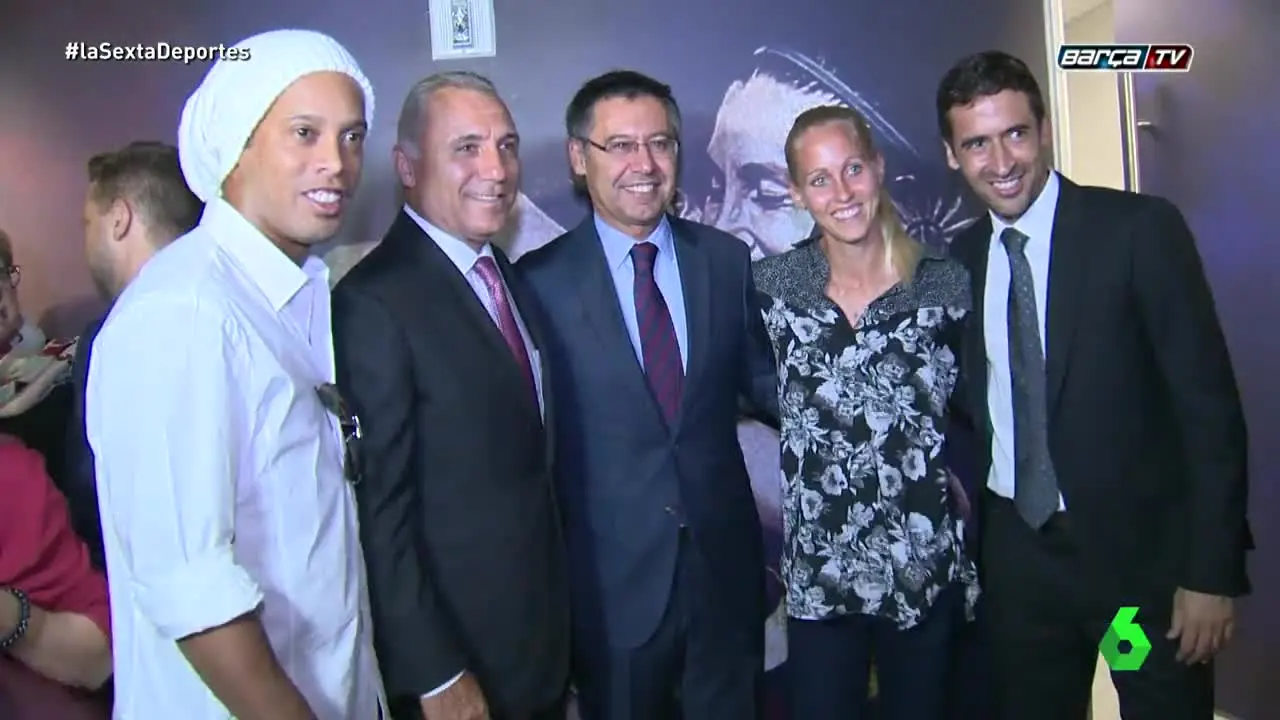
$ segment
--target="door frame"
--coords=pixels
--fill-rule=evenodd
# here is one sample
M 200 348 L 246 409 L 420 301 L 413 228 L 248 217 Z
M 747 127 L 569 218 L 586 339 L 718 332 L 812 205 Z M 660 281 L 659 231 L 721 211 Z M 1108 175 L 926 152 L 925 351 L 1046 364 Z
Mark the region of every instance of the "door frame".
M 1043 8 L 1046 70 L 1046 85 L 1044 89 L 1048 102 L 1047 112 L 1051 121 L 1054 162 L 1055 168 L 1068 177 L 1072 176 L 1072 156 L 1070 138 L 1070 104 L 1065 81 L 1057 68 L 1058 50 L 1065 36 L 1065 20 L 1062 0 L 1042 0 Z

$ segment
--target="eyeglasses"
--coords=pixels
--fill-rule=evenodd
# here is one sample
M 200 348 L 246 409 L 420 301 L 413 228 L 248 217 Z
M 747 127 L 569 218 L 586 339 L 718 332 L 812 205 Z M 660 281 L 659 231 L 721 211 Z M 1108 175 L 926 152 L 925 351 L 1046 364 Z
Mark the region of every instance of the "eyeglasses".
M 656 137 L 644 142 L 630 139 L 614 139 L 602 144 L 585 137 L 577 138 L 587 144 L 610 155 L 621 158 L 633 156 L 639 152 L 642 147 L 646 147 L 652 155 L 664 157 L 675 155 L 678 150 L 679 141 L 673 138 L 665 137 Z
M 5 267 L 0 267 L 0 276 L 5 276 L 11 286 L 16 287 L 18 286 L 21 276 L 21 267 L 17 265 L 12 265 Z
M 354 486 L 362 481 L 361 466 L 361 444 L 363 433 L 358 416 L 351 412 L 336 387 L 333 383 L 326 383 L 316 387 L 316 394 L 324 407 L 338 419 L 342 435 L 344 448 L 344 476 Z

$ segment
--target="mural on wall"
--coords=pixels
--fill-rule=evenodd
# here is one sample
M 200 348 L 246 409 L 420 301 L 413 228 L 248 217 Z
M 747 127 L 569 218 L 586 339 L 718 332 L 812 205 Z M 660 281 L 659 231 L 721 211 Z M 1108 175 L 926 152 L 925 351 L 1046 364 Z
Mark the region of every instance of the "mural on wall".
M 682 164 L 686 177 L 692 165 L 705 164 L 702 174 L 712 177 L 709 187 L 692 187 L 682 182 L 675 210 L 681 217 L 711 225 L 739 237 L 750 246 L 755 260 L 783 252 L 810 233 L 814 225 L 807 212 L 791 203 L 782 146 L 795 118 L 807 108 L 822 105 L 843 105 L 855 108 L 866 116 L 886 161 L 890 192 L 909 232 L 924 243 L 944 245 L 975 218 L 966 209 L 963 194 L 954 188 L 950 172 L 935 154 L 923 155 L 875 106 L 824 65 L 802 52 L 765 46 L 754 53 L 763 62 L 747 77 L 730 84 L 718 109 L 710 142 L 704 151 L 683 149 Z M 521 192 L 502 245 L 514 259 L 553 240 L 581 219 L 575 215 L 559 222 Z M 525 178 L 564 175 L 564 168 L 524 167 Z M 355 259 L 339 246 L 332 262 L 340 275 Z
M 515 258 L 580 223 L 587 210 L 570 188 L 563 129 L 564 105 L 583 80 L 610 69 L 628 66 L 672 84 L 684 112 L 681 188 L 676 213 L 721 228 L 748 244 L 757 259 L 781 252 L 810 234 L 813 223 L 788 195 L 782 144 L 796 114 L 815 105 L 846 104 L 866 113 L 886 158 L 892 196 L 913 235 L 930 244 L 944 243 L 975 215 L 958 179 L 945 166 L 930 106 L 934 83 L 955 57 L 997 46 L 1032 60 L 1043 55 L 1041 7 L 1013 0 L 975 0 L 963 5 L 792 0 L 782 14 L 764 0 L 748 0 L 727 14 L 718 2 L 655 0 L 641 8 L 622 2 L 573 0 L 553 4 L 495 0 L 499 51 L 494 58 L 433 62 L 424 3 L 371 3 L 353 25 L 348 5 L 330 0 L 224 1 L 217 4 L 157 4 L 150 0 L 116 0 L 109 12 L 88 0 L 67 0 L 56 7 L 9 1 L 0 44 L 25 63 L 0 65 L 0 114 L 0 148 L 21 161 L 0 165 L 0 225 L 12 233 L 24 267 L 23 303 L 39 316 L 70 307 L 56 331 L 77 331 L 101 309 L 84 268 L 81 220 L 85 158 L 142 137 L 171 141 L 185 99 L 207 68 L 199 63 L 67 63 L 59 50 L 69 40 L 207 45 L 228 42 L 273 27 L 304 26 L 330 33 L 353 52 L 377 90 L 378 102 L 360 192 L 342 235 L 325 254 L 337 278 L 383 236 L 398 206 L 390 158 L 398 108 L 411 84 L 430 73 L 454 68 L 477 71 L 493 79 L 514 113 L 522 136 L 522 193 L 503 244 Z M 739 428 L 774 572 L 781 546 L 781 497 L 777 434 L 762 425 L 745 421 Z M 781 586 L 775 582 L 769 599 L 776 610 L 767 628 L 767 668 L 780 671 L 786 658 Z
M 765 46 L 754 53 L 761 62 L 749 77 L 731 83 L 716 114 L 715 126 L 706 154 L 717 170 L 710 187 L 701 193 L 700 203 L 697 189 L 685 188 L 683 216 L 706 223 L 738 236 L 752 248 L 755 259 L 779 253 L 810 234 L 813 224 L 807 213 L 791 204 L 782 147 L 796 115 L 817 105 L 844 105 L 857 109 L 867 118 L 885 159 L 891 194 L 911 234 L 927 243 L 945 243 L 972 220 L 963 207 L 963 195 L 947 189 L 950 174 L 933 151 L 923 155 L 875 105 L 841 79 L 836 72 L 802 52 Z

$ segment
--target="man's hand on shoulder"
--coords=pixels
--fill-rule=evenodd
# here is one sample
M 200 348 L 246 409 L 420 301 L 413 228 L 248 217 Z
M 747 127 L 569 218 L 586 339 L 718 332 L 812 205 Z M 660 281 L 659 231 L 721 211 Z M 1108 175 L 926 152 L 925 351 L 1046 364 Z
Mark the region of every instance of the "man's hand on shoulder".
M 1172 640 L 1180 639 L 1177 661 L 1190 665 L 1207 662 L 1223 648 L 1231 638 L 1234 630 L 1234 600 L 1230 597 L 1205 594 L 1178 587 L 1174 595 L 1171 627 L 1166 637 Z
M 489 720 L 490 716 L 483 693 L 474 676 L 465 672 L 459 679 L 445 690 L 436 695 L 422 698 L 420 702 L 424 720 Z

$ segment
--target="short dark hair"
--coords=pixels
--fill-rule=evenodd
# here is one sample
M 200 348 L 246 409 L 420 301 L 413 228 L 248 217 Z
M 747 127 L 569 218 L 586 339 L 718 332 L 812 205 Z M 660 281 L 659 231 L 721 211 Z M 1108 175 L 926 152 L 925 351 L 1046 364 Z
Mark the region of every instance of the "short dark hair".
M 936 108 L 939 127 L 943 139 L 948 142 L 952 141 L 953 129 L 950 122 L 949 111 L 956 106 L 967 106 L 979 98 L 991 96 L 1007 90 L 1020 92 L 1026 95 L 1037 122 L 1043 121 L 1046 114 L 1045 102 L 1038 83 L 1026 63 L 1014 56 L 1001 51 L 991 50 L 970 55 L 961 59 L 944 75 L 938 86 L 936 97 Z
M 682 123 L 680 111 L 669 85 L 638 72 L 629 70 L 615 70 L 593 78 L 582 85 L 570 102 L 566 111 L 566 130 L 569 138 L 584 139 L 590 131 L 593 120 L 593 111 L 596 105 L 603 100 L 620 97 L 630 99 L 641 97 L 653 97 L 665 105 L 672 130 L 678 139 Z
M 119 150 L 98 154 L 88 161 L 88 175 L 93 199 L 103 208 L 120 199 L 129 200 L 144 217 L 149 227 L 174 239 L 188 232 L 197 225 L 203 210 L 203 204 L 188 186 L 182 172 L 177 148 L 164 143 L 148 141 L 136 141 Z

